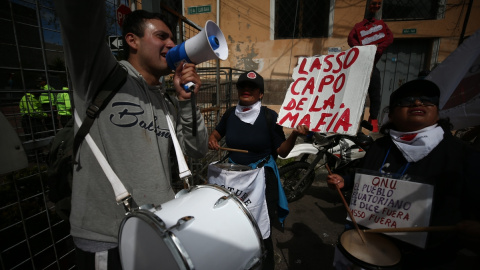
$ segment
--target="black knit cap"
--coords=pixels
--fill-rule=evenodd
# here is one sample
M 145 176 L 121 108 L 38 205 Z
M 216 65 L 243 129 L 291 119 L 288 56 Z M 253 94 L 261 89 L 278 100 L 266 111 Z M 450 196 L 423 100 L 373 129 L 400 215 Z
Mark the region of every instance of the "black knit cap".
M 237 88 L 237 89 L 242 87 L 245 84 L 249 82 L 255 85 L 259 88 L 261 93 L 264 93 L 264 82 L 263 77 L 253 70 L 244 73 L 240 75 L 238 80 L 236 84 Z
M 396 106 L 396 102 L 403 98 L 413 96 L 417 96 L 436 97 L 439 101 L 440 94 L 440 90 L 437 85 L 433 82 L 428 80 L 422 79 L 416 79 L 403 84 L 396 90 L 391 94 L 390 98 L 389 107 L 392 108 Z M 438 102 L 434 105 L 439 106 Z

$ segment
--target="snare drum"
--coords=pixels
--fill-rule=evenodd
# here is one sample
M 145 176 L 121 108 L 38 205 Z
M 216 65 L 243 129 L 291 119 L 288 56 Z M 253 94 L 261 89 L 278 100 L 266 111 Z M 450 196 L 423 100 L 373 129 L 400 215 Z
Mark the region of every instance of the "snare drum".
M 400 263 L 401 255 L 399 250 L 392 242 L 382 235 L 375 233 L 364 233 L 366 243 L 363 242 L 357 231 L 352 229 L 344 232 L 341 235 L 335 251 L 334 265 L 336 269 L 369 269 L 373 270 L 386 269 L 400 269 Z
M 264 248 L 260 231 L 254 219 L 241 201 L 235 196 L 222 187 L 211 185 L 199 185 L 178 193 L 175 199 L 163 204 L 159 207 L 148 210 L 137 210 L 127 215 L 122 222 L 119 234 L 119 248 L 122 265 L 124 270 L 153 269 L 194 269 L 198 270 L 207 269 L 256 269 L 260 267 L 264 253 Z

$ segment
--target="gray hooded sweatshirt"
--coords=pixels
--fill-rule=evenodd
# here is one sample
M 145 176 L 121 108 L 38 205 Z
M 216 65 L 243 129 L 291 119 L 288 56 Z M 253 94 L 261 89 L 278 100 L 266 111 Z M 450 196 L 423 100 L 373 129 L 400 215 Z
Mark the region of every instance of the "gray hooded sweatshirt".
M 159 205 L 174 198 L 174 193 L 171 187 L 171 164 L 170 150 L 173 146 L 161 99 L 165 99 L 174 124 L 176 128 L 177 137 L 186 155 L 192 158 L 202 158 L 207 152 L 208 135 L 201 113 L 197 110 L 197 136 L 192 136 L 191 124 L 193 120 L 190 101 L 179 101 L 173 97 L 173 105 L 165 96 L 159 86 L 149 86 L 139 73 L 125 60 L 120 63 L 128 70 L 127 80 L 96 120 L 90 130 L 90 134 L 114 171 L 138 205 L 151 204 Z M 60 17 L 66 58 L 73 86 L 75 107 L 81 119 L 85 117 L 86 107 L 101 84 L 117 63 L 105 41 L 106 34 L 104 1 L 89 0 L 85 1 L 72 0 L 66 1 L 55 1 L 57 13 Z M 121 222 L 125 216 L 125 211 L 122 205 L 117 205 L 112 187 L 88 145 L 85 141 L 79 149 L 77 157 L 78 164 L 75 168 L 73 181 L 71 222 L 71 235 L 77 239 L 103 242 L 109 246 L 116 245 Z

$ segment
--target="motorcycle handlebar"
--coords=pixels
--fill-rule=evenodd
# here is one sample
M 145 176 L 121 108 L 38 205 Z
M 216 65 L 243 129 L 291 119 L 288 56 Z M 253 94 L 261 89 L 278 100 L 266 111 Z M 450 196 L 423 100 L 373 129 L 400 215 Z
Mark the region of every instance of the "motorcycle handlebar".
M 341 138 L 345 138 L 350 140 L 359 146 L 366 150 L 370 144 L 374 142 L 373 138 L 367 135 L 362 132 L 359 132 L 355 135 L 337 134 L 313 133 L 313 135 L 315 139 L 316 144 L 319 146 L 326 146 L 332 143 L 338 143 L 338 142 Z
M 360 137 L 362 137 L 360 142 L 362 145 L 361 141 L 363 141 L 366 139 L 363 137 L 368 137 L 370 136 L 366 135 L 360 131 L 355 135 L 334 134 L 319 133 L 310 131 L 308 135 L 307 134 L 307 139 L 313 138 L 311 137 L 314 136 L 317 142 L 321 142 L 328 138 L 328 139 L 338 137 L 343 137 L 347 138 L 351 140 L 356 140 Z M 360 124 L 361 127 L 371 131 L 373 130 L 373 126 L 366 120 L 362 120 Z

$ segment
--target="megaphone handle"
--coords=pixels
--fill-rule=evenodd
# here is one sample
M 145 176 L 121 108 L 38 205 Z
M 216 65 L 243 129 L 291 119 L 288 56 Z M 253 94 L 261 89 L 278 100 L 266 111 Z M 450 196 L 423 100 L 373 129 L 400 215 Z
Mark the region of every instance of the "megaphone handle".
M 185 91 L 188 92 L 193 92 L 195 85 L 195 83 L 191 82 L 189 82 L 184 85 L 183 86 Z

